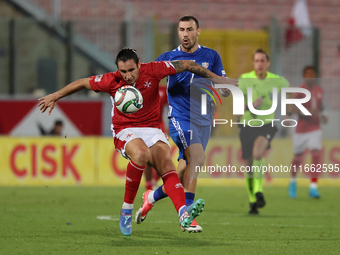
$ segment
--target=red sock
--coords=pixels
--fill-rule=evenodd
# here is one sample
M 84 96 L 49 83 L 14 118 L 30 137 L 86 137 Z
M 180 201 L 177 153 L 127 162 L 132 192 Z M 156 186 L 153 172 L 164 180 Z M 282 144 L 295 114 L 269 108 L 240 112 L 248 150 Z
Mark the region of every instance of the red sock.
M 139 166 L 131 161 L 130 161 L 127 167 L 126 181 L 125 188 L 124 202 L 129 204 L 133 204 L 135 198 L 137 193 L 142 176 L 144 170 L 146 166 Z
M 318 164 L 319 166 L 321 163 L 321 152 L 319 151 L 312 151 L 312 163 L 315 167 L 316 169 Z M 311 182 L 313 183 L 317 183 L 317 177 L 318 173 L 316 172 L 310 174 L 312 174 Z
M 172 201 L 178 213 L 180 208 L 184 205 L 186 205 L 186 199 L 183 186 L 181 183 L 175 170 L 171 170 L 162 175 L 165 191 Z
M 292 172 L 291 174 L 294 179 L 296 176 L 297 171 L 298 173 L 299 166 L 301 165 L 302 161 L 302 155 L 299 156 L 295 155 L 292 162 Z M 294 170 L 296 169 L 296 172 Z

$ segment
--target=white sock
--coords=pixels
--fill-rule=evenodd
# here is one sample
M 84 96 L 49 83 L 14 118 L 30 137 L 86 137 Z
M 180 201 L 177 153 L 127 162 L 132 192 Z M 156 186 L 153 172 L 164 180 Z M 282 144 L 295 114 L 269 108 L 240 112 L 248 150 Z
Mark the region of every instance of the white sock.
M 124 202 L 122 208 L 123 209 L 133 209 L 133 204 L 129 204 Z
M 296 178 L 290 178 L 290 183 L 296 183 L 297 182 Z
M 154 200 L 154 191 L 151 191 L 150 193 L 149 191 L 148 198 L 149 203 L 153 204 L 157 201 Z
M 310 184 L 310 188 L 312 188 L 317 189 L 318 185 L 317 187 L 317 183 L 314 182 Z

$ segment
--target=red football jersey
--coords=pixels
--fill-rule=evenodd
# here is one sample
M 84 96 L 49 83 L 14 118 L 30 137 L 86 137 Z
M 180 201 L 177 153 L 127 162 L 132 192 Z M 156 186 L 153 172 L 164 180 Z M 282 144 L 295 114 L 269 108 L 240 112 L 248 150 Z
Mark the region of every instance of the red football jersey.
M 117 110 L 114 104 L 114 97 L 117 89 L 127 84 L 118 71 L 90 77 L 90 84 L 92 89 L 96 92 L 105 92 L 110 94 L 113 106 L 112 117 L 112 130 L 114 135 L 125 128 L 132 127 L 149 127 L 160 128 L 159 121 L 159 117 L 160 113 L 159 108 L 159 96 L 158 89 L 160 80 L 169 75 L 175 74 L 177 72 L 170 62 L 152 62 L 141 64 L 139 71 L 139 77 L 133 86 L 140 90 L 140 91 L 143 96 L 143 107 L 135 113 L 131 114 L 125 114 Z
M 296 125 L 296 133 L 305 133 L 313 131 L 320 129 L 320 119 L 318 114 L 313 116 L 311 116 L 299 115 L 297 127 Z M 321 111 L 323 96 L 323 92 L 322 88 L 316 85 L 315 85 L 311 88 L 305 84 L 303 84 L 299 87 L 309 90 L 311 94 L 311 99 L 307 102 L 302 105 L 308 110 L 316 110 Z M 305 96 L 304 94 L 300 93 L 296 93 L 295 98 L 304 98 Z

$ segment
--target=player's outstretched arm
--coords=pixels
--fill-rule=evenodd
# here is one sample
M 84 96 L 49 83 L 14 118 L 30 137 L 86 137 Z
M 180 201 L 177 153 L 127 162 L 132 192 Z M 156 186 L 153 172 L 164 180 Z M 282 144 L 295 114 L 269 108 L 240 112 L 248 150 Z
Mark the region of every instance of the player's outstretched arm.
M 39 102 L 38 107 L 40 107 L 40 111 L 43 113 L 49 108 L 48 114 L 50 115 L 55 106 L 56 103 L 59 99 L 79 91 L 85 89 L 91 89 L 90 82 L 89 84 L 90 78 L 82 78 L 84 79 L 79 79 L 71 83 L 59 90 L 55 92 L 44 97 L 38 99 Z
M 219 76 L 209 70 L 198 64 L 192 61 L 188 60 L 179 60 L 175 61 L 170 61 L 171 63 L 175 68 L 176 69 L 176 73 L 182 73 L 180 72 L 188 71 L 197 75 L 204 78 L 213 78 L 215 83 L 219 83 L 219 84 L 223 83 L 238 86 L 238 82 L 237 80 Z

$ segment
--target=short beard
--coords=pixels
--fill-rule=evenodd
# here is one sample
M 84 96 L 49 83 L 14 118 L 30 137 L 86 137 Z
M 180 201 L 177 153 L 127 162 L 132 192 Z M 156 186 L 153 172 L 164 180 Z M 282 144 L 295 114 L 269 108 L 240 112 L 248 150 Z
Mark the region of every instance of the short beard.
M 195 41 L 191 46 L 187 47 L 184 46 L 184 44 L 181 44 L 182 47 L 188 51 L 190 51 L 195 45 L 197 41 Z

